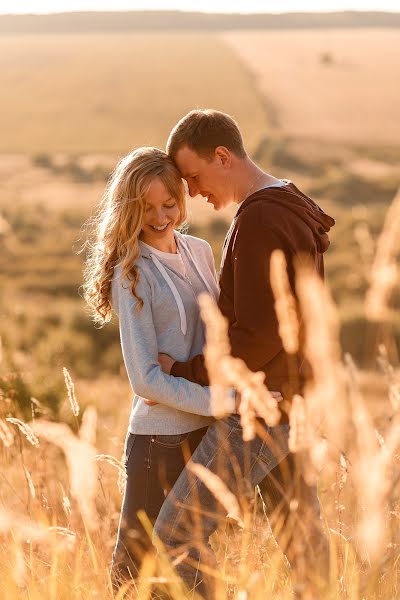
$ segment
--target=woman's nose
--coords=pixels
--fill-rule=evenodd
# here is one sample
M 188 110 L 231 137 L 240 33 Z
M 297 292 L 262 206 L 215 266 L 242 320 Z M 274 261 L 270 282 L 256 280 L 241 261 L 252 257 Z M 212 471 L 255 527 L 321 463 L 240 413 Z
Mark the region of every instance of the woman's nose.
M 163 225 L 166 221 L 166 213 L 161 209 L 159 210 L 158 210 L 155 216 L 155 220 L 157 223 L 157 225 Z

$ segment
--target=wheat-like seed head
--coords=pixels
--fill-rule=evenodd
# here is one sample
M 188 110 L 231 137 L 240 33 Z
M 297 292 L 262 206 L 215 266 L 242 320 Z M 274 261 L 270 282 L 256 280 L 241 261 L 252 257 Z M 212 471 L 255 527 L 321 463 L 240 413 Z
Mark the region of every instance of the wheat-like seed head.
M 63 367 L 63 372 L 66 386 L 68 394 L 68 397 L 72 412 L 75 416 L 79 416 L 79 405 L 76 398 L 75 391 L 75 387 L 72 379 L 66 367 Z
M 388 533 L 387 524 L 387 500 L 391 489 L 392 481 L 395 476 L 392 467 L 395 453 L 400 444 L 400 416 L 396 414 L 385 436 L 377 432 L 372 418 L 365 405 L 364 400 L 360 392 L 358 382 L 359 376 L 358 371 L 351 357 L 347 354 L 345 358 L 349 376 L 351 378 L 350 395 L 352 410 L 352 419 L 355 429 L 355 442 L 357 450 L 355 454 L 353 469 L 353 475 L 357 491 L 357 500 L 359 505 L 360 517 L 356 530 L 357 536 L 371 561 L 375 563 L 379 561 L 385 546 Z
M 239 504 L 234 494 L 229 489 L 219 476 L 212 472 L 201 464 L 190 462 L 187 467 L 187 468 L 195 474 L 206 486 L 210 490 L 214 496 L 222 505 L 230 516 L 242 524 L 243 524 L 241 512 Z
M 32 429 L 28 424 L 17 418 L 10 417 L 5 420 L 16 425 L 21 432 L 26 438 L 29 443 L 36 447 L 39 447 L 39 441 Z
M 346 400 L 344 368 L 341 362 L 341 351 L 339 341 L 339 323 L 336 309 L 328 290 L 321 279 L 314 270 L 306 266 L 297 266 L 296 287 L 303 319 L 305 332 L 304 353 L 312 369 L 312 378 L 305 383 L 304 396 L 308 423 L 312 437 L 324 433 L 329 441 L 335 441 L 336 445 L 341 446 L 346 429 L 346 421 L 348 414 Z
M 290 422 L 289 445 L 290 452 L 299 452 L 308 449 L 310 443 L 307 426 L 306 415 L 305 402 L 303 397 L 299 395 L 294 395 L 292 402 L 289 418 Z
M 71 503 L 69 497 L 64 494 L 63 493 L 62 502 L 63 509 L 68 518 L 71 514 Z
M 79 436 L 83 441 L 87 441 L 89 444 L 96 445 L 97 416 L 97 409 L 93 406 L 88 406 L 85 410 L 82 416 L 82 420 L 81 425 L 79 431 Z
M 9 510 L 1 509 L 0 512 L 0 533 L 7 533 L 12 532 L 15 537 L 20 540 L 30 539 L 31 540 L 39 540 L 43 539 L 47 536 L 48 532 L 47 528 L 23 515 L 17 514 Z
M 70 480 L 71 494 L 77 501 L 81 513 L 89 528 L 96 529 L 98 522 L 95 501 L 97 490 L 97 481 L 98 471 L 96 461 L 96 449 L 89 443 L 74 435 L 68 425 L 61 423 L 55 423 L 43 420 L 37 420 L 31 425 L 38 436 L 59 447 L 64 453 L 68 467 Z
M 369 268 L 375 251 L 375 243 L 373 239 L 369 228 L 368 223 L 363 221 L 358 223 L 354 228 L 354 237 L 359 246 L 360 254 L 365 266 Z
M 11 447 L 14 441 L 14 434 L 3 419 L 0 419 L 0 438 L 5 447 Z
M 279 325 L 279 332 L 285 351 L 290 354 L 295 354 L 299 348 L 299 324 L 297 316 L 296 302 L 292 293 L 287 273 L 287 266 L 284 253 L 280 250 L 276 248 L 271 255 L 271 284 L 275 300 L 275 308 Z
M 30 494 L 33 499 L 35 499 L 36 495 L 36 491 L 35 488 L 31 475 L 29 471 L 24 464 L 23 467 L 25 475 L 27 481 Z
M 119 492 L 122 494 L 125 488 L 126 480 L 126 472 L 122 462 L 118 460 L 114 457 L 110 455 L 100 454 L 95 457 L 95 461 L 104 461 L 112 466 L 117 469 L 118 475 L 117 484 Z
M 400 251 L 400 191 L 398 191 L 387 213 L 382 231 L 378 240 L 376 252 L 370 275 L 370 286 L 365 298 L 365 306 L 367 318 L 373 321 L 377 321 L 384 320 L 388 314 L 388 303 L 393 290 L 399 279 L 397 259 Z

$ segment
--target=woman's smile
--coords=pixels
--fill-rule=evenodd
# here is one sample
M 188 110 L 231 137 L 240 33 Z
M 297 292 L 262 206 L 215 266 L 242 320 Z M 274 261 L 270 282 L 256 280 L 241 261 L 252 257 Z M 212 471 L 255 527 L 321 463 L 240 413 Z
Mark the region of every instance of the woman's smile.
M 164 232 L 166 229 L 170 224 L 171 223 L 167 223 L 161 226 L 151 225 L 150 226 L 154 231 L 159 232 Z

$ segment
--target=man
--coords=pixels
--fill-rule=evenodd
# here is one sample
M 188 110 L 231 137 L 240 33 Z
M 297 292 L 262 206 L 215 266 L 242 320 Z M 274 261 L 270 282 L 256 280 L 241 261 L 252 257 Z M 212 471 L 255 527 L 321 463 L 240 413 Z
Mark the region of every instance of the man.
M 291 287 L 295 291 L 295 260 L 299 255 L 308 257 L 318 274 L 324 277 L 323 254 L 329 246 L 328 232 L 335 222 L 292 183 L 275 177 L 263 171 L 247 156 L 238 126 L 229 115 L 213 110 L 194 110 L 181 119 L 172 131 L 166 149 L 186 181 L 191 196 L 203 195 L 218 211 L 234 202 L 238 209 L 224 242 L 221 266 L 219 308 L 229 323 L 229 337 L 232 355 L 243 359 L 251 371 L 264 371 L 268 389 L 280 391 L 287 402 L 302 388 L 303 357 L 300 352 L 290 363 L 281 342 L 270 279 L 270 256 L 277 247 L 285 253 Z M 220 476 L 224 482 L 241 500 L 250 498 L 255 486 L 263 482 L 267 506 L 276 537 L 292 565 L 299 564 L 300 556 L 316 554 L 324 546 L 318 525 L 319 506 L 315 489 L 307 485 L 296 472 L 294 460 L 288 449 L 288 414 L 282 411 L 281 423 L 274 428 L 264 427 L 264 434 L 244 444 L 238 415 L 233 415 L 212 424 L 190 461 L 201 464 Z M 178 571 L 190 589 L 195 588 L 207 598 L 212 597 L 212 568 L 217 572 L 215 558 L 208 541 L 225 512 L 221 504 L 201 481 L 185 469 L 164 504 L 155 526 L 155 532 L 172 556 L 187 551 L 187 558 L 178 560 Z M 165 355 L 159 355 L 163 369 L 172 374 L 205 385 L 209 384 L 203 356 L 199 355 L 182 364 Z M 300 548 L 294 543 L 292 534 L 307 513 L 313 523 L 313 531 L 308 531 L 310 548 Z M 297 513 L 298 521 L 289 523 L 293 512 Z M 203 563 L 209 567 L 199 576 Z

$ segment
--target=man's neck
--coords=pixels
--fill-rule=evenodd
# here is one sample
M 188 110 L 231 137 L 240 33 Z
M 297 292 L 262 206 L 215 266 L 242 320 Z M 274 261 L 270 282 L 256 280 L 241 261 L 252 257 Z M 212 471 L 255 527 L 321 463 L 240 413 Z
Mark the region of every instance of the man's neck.
M 261 189 L 278 182 L 279 180 L 273 176 L 265 172 L 248 158 L 245 158 L 240 161 L 237 166 L 237 183 L 234 201 L 238 204 L 240 204 L 248 197 Z

